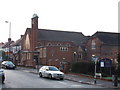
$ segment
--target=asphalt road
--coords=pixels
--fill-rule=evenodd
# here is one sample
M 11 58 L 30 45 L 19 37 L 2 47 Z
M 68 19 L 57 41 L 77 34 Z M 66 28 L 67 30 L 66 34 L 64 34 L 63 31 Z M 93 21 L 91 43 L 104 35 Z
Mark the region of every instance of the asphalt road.
M 2 88 L 101 88 L 101 87 L 93 85 L 91 85 L 83 84 L 71 81 L 65 80 L 51 80 L 47 78 L 38 78 L 40 77 L 36 74 L 31 73 L 20 70 L 10 70 L 6 69 L 4 70 L 6 79 L 5 82 L 6 83 L 2 85 Z

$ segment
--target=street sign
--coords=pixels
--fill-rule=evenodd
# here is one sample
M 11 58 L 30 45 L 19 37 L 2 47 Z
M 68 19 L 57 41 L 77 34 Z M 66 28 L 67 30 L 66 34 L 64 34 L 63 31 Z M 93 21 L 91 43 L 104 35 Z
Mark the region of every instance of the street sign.
M 100 62 L 100 66 L 103 67 L 104 67 L 104 62 Z
M 99 60 L 98 59 L 98 57 L 96 56 L 92 56 L 92 60 L 95 61 Z
M 104 58 L 100 60 L 100 66 L 103 67 L 112 67 L 112 60 L 107 58 Z

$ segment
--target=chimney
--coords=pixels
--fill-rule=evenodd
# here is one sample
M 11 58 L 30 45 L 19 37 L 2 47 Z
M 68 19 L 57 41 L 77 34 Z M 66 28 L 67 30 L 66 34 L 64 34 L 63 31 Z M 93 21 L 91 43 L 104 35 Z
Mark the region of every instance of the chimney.
M 8 42 L 11 42 L 11 38 L 8 38 Z
M 21 39 L 23 36 L 25 35 L 21 35 Z
M 37 39 L 38 27 L 38 20 L 39 16 L 38 18 L 37 14 L 33 14 L 32 21 L 32 44 L 33 42 L 32 50 L 35 50 L 35 48 L 37 44 Z

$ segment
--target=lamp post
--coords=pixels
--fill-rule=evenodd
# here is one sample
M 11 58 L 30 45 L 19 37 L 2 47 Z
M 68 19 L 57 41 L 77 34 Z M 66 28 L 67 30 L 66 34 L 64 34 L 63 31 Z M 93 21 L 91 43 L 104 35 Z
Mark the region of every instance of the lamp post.
M 74 60 L 76 63 L 76 54 L 78 53 L 74 52 Z
M 10 48 L 11 36 L 11 22 L 10 21 L 6 21 L 4 22 L 9 24 L 9 32 L 8 45 L 8 60 L 10 60 Z
M 96 71 L 97 61 L 97 57 L 94 55 L 92 55 L 93 59 L 95 63 L 95 67 L 94 76 L 94 84 L 96 84 Z
M 6 21 L 4 22 L 9 24 L 9 38 L 11 38 L 11 22 L 10 21 Z

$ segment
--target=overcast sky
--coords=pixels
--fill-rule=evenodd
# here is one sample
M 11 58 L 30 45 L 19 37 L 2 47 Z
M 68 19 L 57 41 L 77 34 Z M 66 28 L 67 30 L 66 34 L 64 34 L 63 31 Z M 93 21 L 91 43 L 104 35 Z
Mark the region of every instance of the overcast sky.
M 120 0 L 0 0 L 0 31 L 1 29 L 0 36 L 0 42 L 5 42 L 8 40 L 9 34 L 8 35 L 9 29 L 9 24 L 4 22 L 7 21 L 11 22 L 11 37 L 14 41 L 20 38 L 20 35 L 25 33 L 25 31 L 27 27 L 31 28 L 31 19 L 33 14 L 36 13 L 39 17 L 39 23 L 38 27 L 44 29 L 60 30 L 65 31 L 70 31 L 81 32 L 85 35 L 91 35 L 95 33 L 97 31 L 114 32 L 118 32 L 118 1 L 120 1 Z

